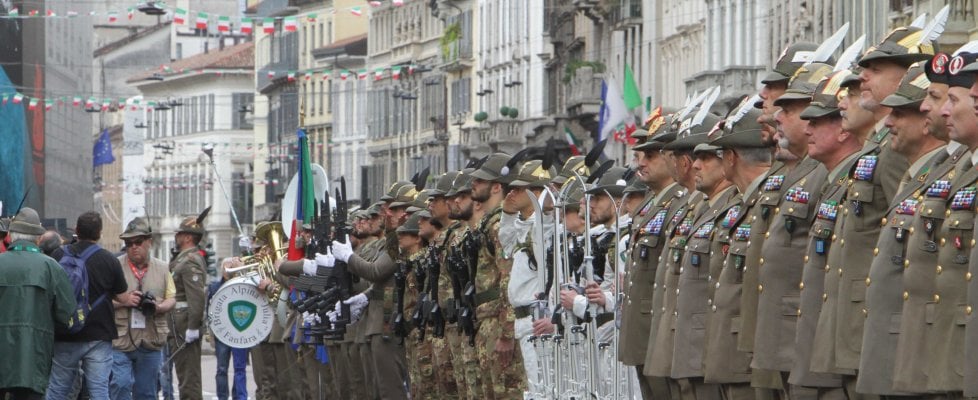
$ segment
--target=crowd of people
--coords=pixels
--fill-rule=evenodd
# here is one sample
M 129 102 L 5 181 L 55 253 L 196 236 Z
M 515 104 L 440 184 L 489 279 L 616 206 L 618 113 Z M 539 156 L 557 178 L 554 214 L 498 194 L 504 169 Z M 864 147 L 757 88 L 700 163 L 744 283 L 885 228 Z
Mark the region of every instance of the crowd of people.
M 216 341 L 226 399 L 228 359 L 234 358 L 234 399 L 247 397 L 245 367 L 250 356 L 259 398 L 423 399 L 614 398 L 675 399 L 828 399 L 890 397 L 962 398 L 978 396 L 978 329 L 971 316 L 978 292 L 971 279 L 978 268 L 974 237 L 978 170 L 978 40 L 948 54 L 937 50 L 940 22 L 898 28 L 867 49 L 837 53 L 840 34 L 821 44 L 791 43 L 764 79 L 760 91 L 727 110 L 718 105 L 719 87 L 694 95 L 684 104 L 652 115 L 637 133 L 629 167 L 601 160 L 603 142 L 560 163 L 550 147 L 515 154 L 493 153 L 456 171 L 394 183 L 380 200 L 348 215 L 350 237 L 317 238 L 314 225 L 301 225 L 298 248 L 327 240 L 328 251 L 308 251 L 305 258 L 276 256 L 280 249 L 260 235 L 250 241 L 254 253 L 274 262 L 274 273 L 255 283 L 261 293 L 286 292 L 278 299 L 284 315 L 261 343 L 246 350 Z M 0 364 L 0 397 L 64 399 L 86 389 L 92 398 L 155 398 L 169 386 L 164 365 L 173 360 L 181 399 L 201 398 L 200 341 L 206 330 L 207 275 L 200 249 L 205 214 L 184 220 L 176 236 L 178 251 L 169 265 L 148 255 L 155 236 L 144 218 L 131 221 L 122 236 L 126 252 L 118 257 L 98 247 L 102 220 L 93 212 L 78 217 L 76 243 L 51 245 L 35 211 L 24 207 L 9 223 L 0 265 L 0 301 L 9 306 L 0 310 L 0 352 L 13 361 Z M 328 275 L 340 267 L 353 276 L 349 296 L 322 309 L 296 307 L 307 294 L 295 289 L 296 278 Z M 246 262 L 232 257 L 222 264 L 222 279 L 211 284 L 211 296 Z M 342 337 L 323 338 L 321 326 L 335 326 L 343 314 L 353 315 Z M 278 222 L 263 222 L 255 231 L 284 230 Z

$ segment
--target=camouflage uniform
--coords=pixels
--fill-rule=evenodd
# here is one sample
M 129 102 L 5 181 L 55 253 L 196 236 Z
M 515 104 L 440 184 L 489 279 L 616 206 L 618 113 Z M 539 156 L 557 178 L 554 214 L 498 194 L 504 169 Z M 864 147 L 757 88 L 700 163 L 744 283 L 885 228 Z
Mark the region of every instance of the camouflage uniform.
M 457 327 L 446 323 L 444 337 L 438 338 L 431 334 L 430 339 L 432 344 L 434 376 L 439 394 L 444 398 L 468 398 L 461 368 L 454 368 L 456 360 L 454 352 L 449 343 L 453 340 L 460 344 Z M 461 226 L 460 222 L 456 222 L 440 232 L 433 242 L 439 252 L 438 267 L 440 271 L 438 279 L 438 298 L 440 302 L 439 306 L 444 307 L 446 299 L 452 297 L 450 279 L 445 268 L 449 241 L 455 237 Z M 461 366 L 461 358 L 458 361 Z
M 465 398 L 474 399 L 486 398 L 482 395 L 482 381 L 484 377 L 479 369 L 478 355 L 474 347 L 468 345 L 466 338 L 457 324 L 446 327 L 446 334 L 445 341 L 451 351 L 452 361 L 457 386 L 464 391 Z M 446 239 L 448 251 L 459 251 L 463 241 L 471 229 L 461 222 L 459 228 Z M 445 294 L 458 301 L 451 289 L 452 287 L 448 274 L 442 274 L 448 282 L 440 286 L 448 289 Z M 447 270 L 450 266 L 444 265 Z

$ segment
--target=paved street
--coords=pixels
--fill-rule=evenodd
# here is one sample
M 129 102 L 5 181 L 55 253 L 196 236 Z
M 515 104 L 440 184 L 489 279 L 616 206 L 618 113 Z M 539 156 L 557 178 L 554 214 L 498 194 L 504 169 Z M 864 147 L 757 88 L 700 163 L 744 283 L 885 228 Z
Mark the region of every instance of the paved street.
M 217 367 L 216 364 L 216 357 L 211 354 L 202 355 L 202 377 L 203 399 L 208 400 L 217 399 L 216 394 L 216 383 L 215 376 Z M 256 387 L 253 378 L 250 362 L 247 368 L 248 391 L 250 400 L 254 398 Z M 229 371 L 229 385 L 231 384 L 233 372 Z M 176 394 L 178 387 L 174 388 Z

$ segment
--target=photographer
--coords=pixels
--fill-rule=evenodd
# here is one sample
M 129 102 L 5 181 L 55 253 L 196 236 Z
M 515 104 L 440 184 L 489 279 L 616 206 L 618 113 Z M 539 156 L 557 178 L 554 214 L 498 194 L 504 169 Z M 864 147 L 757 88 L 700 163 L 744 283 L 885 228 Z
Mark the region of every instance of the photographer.
M 125 241 L 125 254 L 119 257 L 128 290 L 122 297 L 123 302 L 114 301 L 115 311 L 115 320 L 119 335 L 113 342 L 113 363 L 110 393 L 112 399 L 156 399 L 156 381 L 163 359 L 161 349 L 168 336 L 167 314 L 175 305 L 175 286 L 166 262 L 149 256 L 153 245 L 152 230 L 144 218 L 138 217 L 130 222 L 120 238 Z

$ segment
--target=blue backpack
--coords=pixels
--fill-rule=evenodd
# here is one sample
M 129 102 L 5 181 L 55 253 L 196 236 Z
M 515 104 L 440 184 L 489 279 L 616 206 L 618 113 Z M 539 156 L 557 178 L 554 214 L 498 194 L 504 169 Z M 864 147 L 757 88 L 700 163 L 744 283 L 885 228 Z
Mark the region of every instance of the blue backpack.
M 94 243 L 79 255 L 73 254 L 68 245 L 62 247 L 63 255 L 59 263 L 66 273 L 73 290 L 77 304 L 65 327 L 59 327 L 59 333 L 76 334 L 84 328 L 87 317 L 91 311 L 104 301 L 106 297 L 104 293 L 96 299 L 95 303 L 89 303 L 89 278 L 87 269 L 85 264 L 88 258 L 102 248 Z

